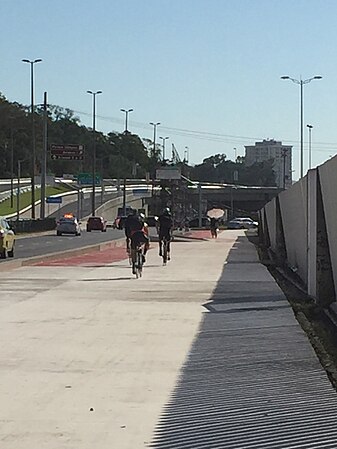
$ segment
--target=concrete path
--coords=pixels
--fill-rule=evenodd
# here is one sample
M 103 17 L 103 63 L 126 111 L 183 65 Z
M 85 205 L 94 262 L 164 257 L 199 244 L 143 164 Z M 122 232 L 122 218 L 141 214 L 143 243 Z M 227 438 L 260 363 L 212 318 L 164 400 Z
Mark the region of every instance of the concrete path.
M 337 397 L 282 293 L 264 266 L 259 263 L 254 246 L 249 243 L 243 231 L 224 231 L 217 240 L 177 239 L 172 248 L 172 261 L 164 268 L 155 247 L 149 252 L 142 279 L 134 280 L 127 260 L 108 262 L 105 257 L 91 265 L 88 259 L 69 260 L 32 267 L 23 267 L 3 273 L 0 279 L 0 379 L 0 449 L 134 449 L 143 448 L 190 449 L 337 448 Z

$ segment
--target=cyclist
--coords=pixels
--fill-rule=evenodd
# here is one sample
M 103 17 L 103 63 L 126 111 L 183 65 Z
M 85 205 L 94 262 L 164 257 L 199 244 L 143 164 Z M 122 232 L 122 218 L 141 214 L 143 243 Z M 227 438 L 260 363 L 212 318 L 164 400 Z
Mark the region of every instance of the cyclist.
M 134 231 L 142 229 L 142 226 L 139 220 L 138 214 L 136 209 L 131 209 L 131 210 L 125 221 L 124 226 L 126 241 L 127 252 L 130 253 L 130 247 L 131 235 Z
M 167 250 L 168 256 L 168 260 L 170 260 L 170 243 L 172 238 L 173 222 L 172 216 L 169 208 L 167 207 L 159 217 L 158 220 L 158 225 L 159 247 L 159 256 L 162 256 L 162 251 L 163 239 L 165 238 L 168 243 L 168 252 Z
M 210 220 L 210 229 L 212 238 L 217 238 L 218 220 L 216 218 L 212 217 Z
M 149 246 L 149 241 L 147 229 L 147 226 L 145 226 L 144 217 L 143 213 L 138 215 L 137 210 L 133 209 L 128 217 L 125 223 L 125 233 L 127 241 L 127 248 L 128 252 L 131 252 L 132 266 L 132 270 L 135 275 L 136 250 L 139 246 L 144 245 L 143 254 L 143 264 L 145 261 L 145 256 L 148 250 Z

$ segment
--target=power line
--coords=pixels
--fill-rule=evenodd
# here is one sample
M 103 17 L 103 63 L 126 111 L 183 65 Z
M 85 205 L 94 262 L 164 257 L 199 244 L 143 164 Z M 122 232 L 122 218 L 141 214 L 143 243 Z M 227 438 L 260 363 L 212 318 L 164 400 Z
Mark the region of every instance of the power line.
M 265 140 L 265 137 L 239 136 L 235 135 L 192 130 L 182 128 L 168 127 L 162 125 L 161 129 L 175 135 L 185 137 L 193 138 L 199 140 L 203 140 L 222 143 L 227 143 L 241 145 L 245 146 L 248 142 Z M 313 151 L 326 152 L 337 151 L 337 143 L 327 142 L 315 142 L 312 148 Z M 124 125 L 124 120 L 119 118 L 109 116 L 97 115 L 95 116 L 101 120 L 110 122 Z M 138 129 L 142 129 L 149 130 L 148 124 L 142 122 L 132 121 L 132 126 Z M 299 141 L 287 140 L 282 140 L 282 143 L 286 144 L 299 145 Z M 91 117 L 91 114 L 83 111 L 72 110 L 75 113 L 90 117 Z M 318 145 L 322 147 L 326 146 L 330 147 L 328 149 L 321 148 L 317 148 Z M 292 150 L 298 151 L 297 147 Z M 335 150 L 331 147 L 336 147 L 336 150 Z

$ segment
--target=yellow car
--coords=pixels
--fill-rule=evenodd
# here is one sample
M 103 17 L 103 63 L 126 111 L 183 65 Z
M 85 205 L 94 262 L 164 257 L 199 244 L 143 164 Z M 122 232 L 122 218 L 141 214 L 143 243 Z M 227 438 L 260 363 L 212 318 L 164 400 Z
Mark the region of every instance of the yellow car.
M 0 217 L 0 258 L 1 258 L 5 259 L 8 255 L 8 257 L 14 257 L 14 253 L 15 237 L 14 231 L 11 229 L 7 221 L 4 217 Z

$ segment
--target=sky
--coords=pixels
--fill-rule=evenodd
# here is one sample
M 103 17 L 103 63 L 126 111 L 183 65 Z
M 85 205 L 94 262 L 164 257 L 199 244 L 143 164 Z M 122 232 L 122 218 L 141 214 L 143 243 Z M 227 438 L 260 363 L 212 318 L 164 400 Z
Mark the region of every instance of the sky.
M 96 129 L 106 134 L 111 131 L 123 132 L 125 125 L 125 114 L 119 109 L 134 109 L 128 116 L 128 129 L 143 138 L 153 139 L 153 123 L 157 123 L 156 142 L 161 143 L 160 137 L 166 137 L 166 157 L 170 156 L 171 144 L 175 146 L 181 158 L 188 157 L 191 164 L 198 164 L 211 155 L 223 153 L 230 159 L 244 155 L 244 146 L 266 139 L 274 139 L 293 146 L 293 178 L 298 179 L 300 172 L 300 86 L 288 80 L 281 80 L 280 76 L 287 75 L 297 80 L 305 80 L 318 75 L 323 78 L 303 85 L 304 143 L 304 174 L 308 167 L 308 124 L 312 124 L 312 168 L 322 163 L 337 153 L 337 26 L 337 2 L 332 0 L 96 0 L 0 0 L 0 92 L 10 101 L 30 105 L 30 65 L 23 63 L 22 59 L 43 59 L 34 66 L 34 93 L 36 103 L 43 103 L 43 93 L 47 91 L 49 103 L 72 109 L 84 125 L 92 127 L 92 97 L 86 90 L 103 92 L 96 96 Z

